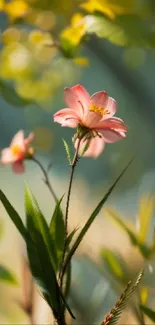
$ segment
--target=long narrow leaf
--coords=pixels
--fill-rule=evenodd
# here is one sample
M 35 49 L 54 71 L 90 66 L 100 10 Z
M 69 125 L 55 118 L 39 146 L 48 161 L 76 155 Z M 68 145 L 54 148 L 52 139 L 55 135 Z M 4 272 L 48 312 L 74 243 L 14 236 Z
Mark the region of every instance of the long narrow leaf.
M 75 234 L 79 228 L 74 228 L 76 229 L 73 229 L 71 233 L 67 236 L 66 243 L 66 248 L 68 248 Z
M 67 268 L 66 276 L 66 280 L 64 294 L 65 298 L 67 298 L 69 294 L 71 283 L 71 271 L 72 267 L 71 269 L 71 263 L 70 263 Z
M 121 295 L 119 300 L 117 301 L 115 306 L 105 318 L 101 324 L 102 325 L 115 325 L 117 324 L 121 314 L 124 309 L 127 305 L 128 302 L 131 297 L 132 294 L 136 289 L 140 282 L 143 275 L 143 269 L 139 274 L 135 282 L 130 281 L 127 286 L 122 295 Z
M 120 262 L 118 255 L 110 250 L 105 248 L 104 247 L 101 251 L 101 256 L 104 267 L 113 277 L 114 278 L 118 281 L 122 281 L 123 283 L 124 277 L 124 271 Z
M 148 196 L 146 195 L 141 198 L 139 206 L 139 212 L 138 216 L 139 222 L 139 239 L 142 243 L 146 243 L 145 242 L 148 232 L 150 226 L 151 220 L 153 213 L 155 205 L 155 200 L 154 196 Z
M 50 228 L 50 233 L 52 240 L 55 244 L 57 257 L 58 265 L 61 260 L 63 251 L 64 250 L 65 236 L 65 228 L 62 211 L 60 206 L 63 198 L 63 196 L 57 203 L 51 220 L 49 228 Z
M 121 218 L 118 214 L 117 212 L 112 209 L 107 209 L 106 211 L 109 217 L 113 219 L 118 225 L 123 230 L 124 230 L 129 237 L 130 240 L 133 245 L 137 245 L 138 243 L 138 236 L 136 236 L 136 233 L 131 229 L 133 228 L 132 225 L 129 224 L 122 219 Z
M 59 289 L 56 278 L 53 262 L 51 259 L 51 253 L 50 238 L 49 229 L 45 219 L 41 212 L 37 202 L 30 189 L 26 185 L 25 194 L 25 203 L 26 215 L 27 227 L 31 240 L 27 240 L 27 250 L 30 263 L 31 270 L 34 278 L 38 284 L 44 297 L 52 309 L 55 316 L 61 312 L 61 297 L 59 293 Z
M 10 218 L 13 222 L 20 233 L 25 240 L 27 237 L 27 230 L 22 221 L 22 220 L 17 212 L 11 204 L 5 195 L 2 191 L 1 189 L 0 192 L 0 199 Z
M 64 264 L 63 271 L 63 275 L 65 271 L 67 266 L 76 250 L 81 242 L 86 233 L 100 211 L 103 206 L 109 197 L 112 192 L 119 181 L 130 165 L 133 160 L 133 158 L 127 165 L 110 188 L 109 189 L 97 206 L 85 224 L 81 231 L 72 247 L 67 256 Z
M 75 318 L 71 311 L 60 290 L 56 278 L 56 269 L 52 259 L 53 246 L 51 246 L 51 238 L 48 226 L 44 217 L 41 212 L 37 202 L 29 188 L 27 186 L 25 193 L 25 200 L 26 214 L 27 224 L 28 230 L 32 240 L 35 244 L 35 247 L 29 240 L 27 243 L 27 249 L 31 267 L 32 273 L 36 281 L 39 285 L 44 296 L 46 300 L 51 307 L 55 314 L 55 317 L 59 315 L 63 316 L 64 305 L 68 310 L 72 317 Z
M 155 311 L 154 311 L 146 306 L 144 305 L 140 305 L 140 307 L 141 311 L 155 323 Z
M 57 264 L 57 260 L 56 249 L 54 241 L 52 241 L 52 237 L 50 235 L 49 228 L 45 218 L 44 217 L 34 196 L 28 186 L 26 186 L 25 193 L 25 198 L 26 218 L 28 231 L 32 234 L 31 235 L 33 239 L 33 235 L 31 231 L 32 230 L 37 229 L 42 235 L 42 236 L 47 247 L 52 260 L 53 264 L 56 270 Z
M 55 273 L 53 267 L 53 266 L 49 257 L 48 252 L 43 239 L 41 235 L 36 228 L 35 230 L 34 228 L 33 236 L 33 240 L 27 242 L 27 248 L 28 256 L 30 264 L 31 271 L 34 279 L 38 285 L 44 298 L 52 309 L 55 316 L 55 317 L 61 312 L 60 303 L 60 295 Z
M 134 232 L 128 224 L 120 218 L 118 214 L 114 211 L 110 209 L 107 209 L 108 215 L 124 230 L 129 237 L 130 241 L 131 241 L 132 245 L 137 246 L 142 254 L 145 258 L 149 258 L 149 257 L 152 252 L 152 250 L 153 248 L 148 246 L 148 245 L 140 241 L 139 236 L 138 234 L 134 233 Z

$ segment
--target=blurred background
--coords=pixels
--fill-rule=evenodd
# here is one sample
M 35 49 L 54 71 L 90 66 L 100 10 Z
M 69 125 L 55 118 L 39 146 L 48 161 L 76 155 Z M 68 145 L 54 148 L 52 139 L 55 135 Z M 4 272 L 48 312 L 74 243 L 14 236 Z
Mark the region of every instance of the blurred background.
M 82 1 L 74 0 L 43 0 L 0 0 L 0 149 L 6 148 L 17 131 L 23 129 L 26 135 L 31 131 L 35 132 L 34 146 L 37 152 L 37 157 L 45 167 L 51 162 L 50 178 L 58 198 L 66 191 L 70 172 L 62 139 L 63 138 L 72 146 L 71 140 L 74 130 L 61 127 L 53 122 L 53 113 L 65 106 L 62 88 L 80 83 L 92 94 L 97 91 L 104 90 L 117 101 L 117 116 L 123 119 L 129 127 L 127 139 L 115 144 L 107 145 L 102 155 L 96 160 L 86 158 L 81 160 L 77 166 L 72 195 L 69 217 L 70 230 L 82 226 L 106 191 L 130 159 L 135 155 L 135 159 L 92 226 L 78 250 L 72 266 L 72 290 L 69 298 L 71 306 L 75 309 L 77 317 L 76 324 L 98 324 L 113 306 L 126 284 L 145 263 L 146 271 L 139 294 L 140 303 L 153 309 L 155 289 L 154 282 L 154 231 L 155 217 L 154 213 L 155 199 L 155 152 L 154 148 L 155 134 L 155 99 L 154 82 L 155 60 L 155 5 L 153 0 L 134 1 L 94 0 Z M 40 324 L 51 323 L 50 311 L 36 289 L 35 290 L 33 321 L 22 309 L 24 283 L 26 278 L 24 264 L 26 254 L 23 241 L 0 204 L 0 231 L 1 235 L 0 248 L 0 324 Z M 49 221 L 55 204 L 42 180 L 42 175 L 38 167 L 32 162 L 27 162 L 25 175 L 20 176 L 14 175 L 9 167 L 0 167 L 0 186 L 24 219 L 24 180 L 28 181 Z M 132 310 L 124 312 L 120 323 L 140 324 L 141 315 L 137 315 L 131 305 Z

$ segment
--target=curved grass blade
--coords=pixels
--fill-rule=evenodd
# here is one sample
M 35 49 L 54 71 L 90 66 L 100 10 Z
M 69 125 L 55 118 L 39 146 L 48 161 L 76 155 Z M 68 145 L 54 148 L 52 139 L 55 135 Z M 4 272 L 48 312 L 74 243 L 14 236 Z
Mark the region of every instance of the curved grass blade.
M 32 239 L 33 237 L 33 233 L 35 228 L 36 229 L 41 233 L 48 250 L 55 269 L 57 268 L 57 262 L 56 247 L 54 242 L 50 234 L 48 225 L 40 209 L 36 199 L 27 185 L 26 184 L 25 193 L 25 202 L 26 218 L 28 231 L 30 232 Z
M 63 275 L 64 275 L 66 268 L 75 252 L 82 240 L 86 233 L 100 211 L 103 206 L 106 202 L 112 192 L 117 184 L 124 174 L 132 162 L 133 160 L 133 158 L 132 158 L 113 184 L 109 189 L 97 206 L 85 224 L 81 231 L 72 247 L 67 256 L 63 267 L 62 274 Z
M 67 298 L 69 294 L 71 283 L 71 271 L 72 267 L 71 269 L 71 264 L 70 262 L 67 268 L 66 276 L 66 280 L 64 294 L 65 298 Z
M 131 230 L 129 226 L 125 221 L 120 218 L 116 212 L 111 209 L 107 209 L 108 215 L 124 230 L 128 236 L 132 244 L 133 245 L 138 247 L 143 256 L 147 259 L 149 258 L 151 253 L 152 253 L 153 247 L 150 247 L 146 244 L 140 241 L 139 236 L 140 235 L 135 234 L 133 230 Z
M 65 240 L 65 227 L 63 218 L 63 214 L 60 206 L 64 195 L 63 195 L 61 199 L 57 202 L 49 227 L 50 233 L 52 240 L 55 244 L 57 259 L 58 267 L 61 260 L 64 248 Z
M 54 251 L 51 240 L 51 236 L 49 230 L 49 228 L 44 217 L 41 212 L 37 202 L 35 198 L 30 190 L 27 185 L 25 193 L 25 200 L 26 212 L 27 224 L 28 230 L 33 242 L 35 243 L 35 248 L 31 243 L 27 242 L 27 248 L 31 266 L 32 274 L 33 272 L 34 277 L 41 288 L 43 294 L 48 303 L 51 307 L 54 312 L 56 317 L 60 315 L 63 316 L 64 306 L 66 307 L 73 318 L 75 318 L 70 309 L 61 292 L 57 282 L 56 275 L 56 268 L 54 263 L 52 254 Z
M 140 307 L 141 311 L 155 323 L 155 311 L 154 311 L 146 306 L 144 305 L 140 305 Z
M 79 228 L 74 228 L 76 229 L 72 229 L 74 230 L 67 236 L 66 241 L 66 248 L 68 249 L 69 246 L 75 234 Z

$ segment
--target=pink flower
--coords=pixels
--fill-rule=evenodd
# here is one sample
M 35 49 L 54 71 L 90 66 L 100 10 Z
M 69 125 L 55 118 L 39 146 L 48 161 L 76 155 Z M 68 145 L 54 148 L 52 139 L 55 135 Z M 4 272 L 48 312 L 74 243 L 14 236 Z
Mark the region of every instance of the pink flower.
M 3 165 L 12 164 L 13 171 L 16 173 L 23 173 L 24 171 L 24 159 L 32 157 L 34 152 L 33 153 L 33 148 L 29 147 L 30 142 L 33 140 L 34 136 L 34 135 L 32 132 L 25 140 L 24 137 L 24 133 L 21 129 L 13 138 L 11 142 L 10 147 L 3 149 L 1 153 L 1 162 Z
M 88 144 L 88 149 L 85 151 L 84 156 L 94 157 L 95 158 L 99 156 L 103 150 L 106 143 L 113 143 L 118 141 L 126 137 L 127 127 L 121 118 L 113 117 L 116 112 L 116 102 L 113 98 L 109 97 L 105 91 L 100 91 L 90 96 L 86 89 L 81 85 L 77 85 L 71 88 L 65 88 L 64 92 L 65 100 L 69 108 L 66 108 L 58 111 L 54 116 L 54 121 L 60 123 L 64 127 L 77 128 L 80 124 L 81 129 L 85 130 L 85 134 L 82 138 L 80 144 L 80 151 L 82 152 L 85 146 Z M 76 149 L 78 141 L 79 137 L 77 132 L 77 138 L 74 143 Z

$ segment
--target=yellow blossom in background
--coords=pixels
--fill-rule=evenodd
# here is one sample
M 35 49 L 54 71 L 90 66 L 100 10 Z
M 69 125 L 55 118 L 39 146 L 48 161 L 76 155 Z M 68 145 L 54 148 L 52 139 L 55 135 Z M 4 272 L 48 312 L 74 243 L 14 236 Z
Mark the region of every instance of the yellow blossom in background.
M 102 13 L 109 17 L 110 19 L 114 19 L 117 15 L 129 14 L 133 13 L 133 12 L 135 8 L 135 0 L 87 0 L 87 1 L 81 4 L 81 7 L 87 11 L 91 13 L 97 11 Z
M 86 31 L 86 26 L 83 20 L 83 16 L 81 14 L 77 13 L 78 14 L 73 15 L 70 26 L 64 29 L 61 33 L 61 35 L 60 35 L 62 39 L 67 41 L 74 46 L 80 45 L 79 44 L 80 42 L 84 35 L 85 35 Z
M 0 11 L 2 11 L 4 7 L 4 0 L 0 0 Z
M 7 44 L 9 45 L 7 46 L 6 46 L 1 50 L 0 55 L 0 75 L 2 78 L 11 80 L 12 79 L 19 79 L 24 78 L 30 74 L 31 73 L 31 69 L 32 57 L 31 53 L 23 44 L 14 42 L 16 43 Z
M 44 82 L 41 80 L 23 79 L 23 80 L 16 83 L 16 90 L 17 92 L 20 96 L 30 100 L 34 100 L 33 99 L 37 102 L 42 102 L 47 100 L 51 97 L 52 93 L 52 85 L 49 84 Z
M 26 23 L 27 23 L 34 26 L 38 27 L 45 31 L 48 31 L 54 28 L 56 24 L 56 17 L 52 11 L 46 10 L 42 10 L 31 8 L 30 12 L 29 10 L 25 18 Z
M 11 27 L 7 29 L 2 33 L 1 38 L 4 45 L 8 45 L 10 44 L 19 42 L 20 38 L 20 32 L 17 28 Z
M 4 5 L 3 9 L 6 14 L 8 14 L 8 18 L 9 17 L 11 21 L 17 18 L 22 18 L 20 17 L 26 16 L 24 15 L 28 12 L 29 8 L 28 4 L 23 0 L 13 0 L 9 2 Z
M 40 30 L 37 30 L 30 32 L 29 37 L 30 42 L 31 42 L 36 45 L 43 42 L 44 40 L 44 35 Z
M 43 32 L 39 30 L 35 30 L 29 33 L 29 37 L 28 40 L 34 45 L 45 45 L 53 42 L 52 38 L 50 34 L 51 33 L 45 32 Z

